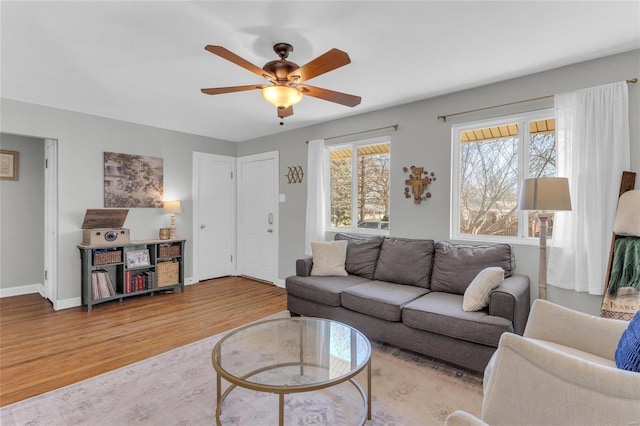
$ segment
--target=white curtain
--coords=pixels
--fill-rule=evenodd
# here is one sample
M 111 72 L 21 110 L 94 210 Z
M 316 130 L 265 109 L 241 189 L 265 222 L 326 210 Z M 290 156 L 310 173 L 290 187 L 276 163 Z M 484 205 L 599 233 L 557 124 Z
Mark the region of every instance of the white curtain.
M 324 241 L 325 237 L 326 187 L 327 178 L 325 169 L 326 155 L 324 140 L 312 140 L 308 144 L 307 185 L 306 221 L 305 238 L 305 254 L 312 255 L 311 246 L 311 241 Z
M 556 212 L 550 251 L 547 279 L 549 285 L 596 295 L 603 294 L 604 284 L 622 171 L 630 169 L 630 150 L 627 83 L 623 81 L 555 96 L 557 146 L 558 152 L 557 175 L 569 179 L 572 207 L 572 212 Z

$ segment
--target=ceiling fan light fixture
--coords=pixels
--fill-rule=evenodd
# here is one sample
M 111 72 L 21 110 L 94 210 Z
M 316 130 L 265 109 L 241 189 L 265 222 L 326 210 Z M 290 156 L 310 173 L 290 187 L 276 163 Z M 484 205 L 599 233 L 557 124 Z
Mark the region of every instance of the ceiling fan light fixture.
M 261 92 L 264 99 L 270 103 L 277 107 L 287 108 L 300 102 L 303 96 L 303 95 L 298 89 L 283 85 L 275 85 L 263 88 Z

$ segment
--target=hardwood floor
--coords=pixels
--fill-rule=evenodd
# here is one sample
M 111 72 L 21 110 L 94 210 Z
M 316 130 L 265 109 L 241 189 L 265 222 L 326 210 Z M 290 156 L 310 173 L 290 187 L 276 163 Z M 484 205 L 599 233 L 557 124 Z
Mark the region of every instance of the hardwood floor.
M 116 301 L 94 306 L 90 313 L 83 307 L 54 311 L 50 302 L 36 294 L 4 298 L 0 299 L 0 406 L 8 404 L 100 374 L 245 324 L 286 309 L 286 292 L 282 288 L 239 277 L 226 277 L 186 286 L 185 292 L 167 293 L 129 298 L 120 303 Z

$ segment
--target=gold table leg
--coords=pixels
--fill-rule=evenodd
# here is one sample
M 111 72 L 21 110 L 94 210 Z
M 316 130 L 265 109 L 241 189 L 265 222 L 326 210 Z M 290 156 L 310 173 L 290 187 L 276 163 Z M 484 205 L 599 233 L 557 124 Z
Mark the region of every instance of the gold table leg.
M 222 403 L 221 398 L 221 378 L 219 374 L 216 374 L 216 388 L 217 386 L 216 393 L 217 397 L 216 402 L 216 422 L 217 426 L 221 426 L 220 417 Z
M 284 424 L 284 394 L 279 394 L 279 426 L 283 426 Z
M 367 417 L 368 420 L 371 420 L 372 416 L 371 411 L 372 411 L 371 396 L 372 395 L 371 388 L 371 357 L 368 362 L 367 371 L 367 404 L 368 408 Z

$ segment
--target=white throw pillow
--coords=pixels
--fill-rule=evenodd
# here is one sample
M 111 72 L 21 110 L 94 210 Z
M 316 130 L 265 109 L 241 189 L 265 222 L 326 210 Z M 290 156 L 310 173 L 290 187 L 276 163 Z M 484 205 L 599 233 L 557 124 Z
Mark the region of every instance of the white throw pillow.
M 620 196 L 614 226 L 614 233 L 618 235 L 631 236 L 640 236 L 640 190 L 632 190 L 624 193 Z
M 311 272 L 311 276 L 347 276 L 348 274 L 345 269 L 346 256 L 348 241 L 342 239 L 341 241 L 321 242 L 311 242 L 312 253 L 313 257 L 313 264 Z
M 488 267 L 479 272 L 465 291 L 463 299 L 463 310 L 467 312 L 477 311 L 485 307 L 489 304 L 489 293 L 504 281 L 504 270 L 500 267 Z

